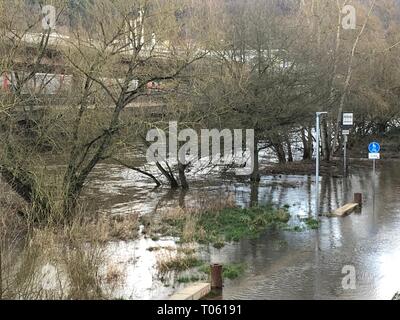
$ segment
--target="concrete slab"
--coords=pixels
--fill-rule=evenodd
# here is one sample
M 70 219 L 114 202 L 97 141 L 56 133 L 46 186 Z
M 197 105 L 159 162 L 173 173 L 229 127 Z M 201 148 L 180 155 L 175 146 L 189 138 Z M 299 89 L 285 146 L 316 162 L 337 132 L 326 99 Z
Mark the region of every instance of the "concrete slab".
M 350 203 L 336 210 L 332 213 L 333 216 L 342 217 L 344 217 L 352 213 L 359 205 L 360 204 L 354 203 Z
M 211 289 L 211 284 L 209 283 L 195 283 L 172 295 L 169 300 L 199 300 L 210 293 Z

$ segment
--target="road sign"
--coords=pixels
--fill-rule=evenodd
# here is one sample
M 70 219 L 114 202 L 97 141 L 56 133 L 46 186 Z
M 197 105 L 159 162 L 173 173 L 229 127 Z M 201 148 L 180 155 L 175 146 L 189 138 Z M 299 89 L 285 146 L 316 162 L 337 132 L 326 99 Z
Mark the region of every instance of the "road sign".
M 375 154 L 380 152 L 381 148 L 380 144 L 376 142 L 373 142 L 369 144 L 369 148 L 368 148 L 370 153 L 374 154 L 375 152 Z
M 351 112 L 343 112 L 342 115 L 342 129 L 347 130 L 348 130 L 352 128 L 354 124 L 354 114 Z
M 372 160 L 380 160 L 380 153 L 369 153 L 369 159 Z
M 350 130 L 342 130 L 342 135 L 349 135 L 350 134 Z
M 342 115 L 342 125 L 345 126 L 350 126 L 352 127 L 354 123 L 354 114 L 349 112 L 344 112 Z

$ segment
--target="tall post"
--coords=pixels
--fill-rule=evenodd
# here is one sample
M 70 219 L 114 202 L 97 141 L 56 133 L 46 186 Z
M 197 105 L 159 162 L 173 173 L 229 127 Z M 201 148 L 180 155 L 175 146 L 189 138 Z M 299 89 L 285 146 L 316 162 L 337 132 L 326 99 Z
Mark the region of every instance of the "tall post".
M 376 160 L 373 160 L 373 177 L 374 185 L 375 187 L 375 182 L 376 168 Z
M 376 183 L 376 160 L 373 160 L 373 191 L 375 197 Z
M 347 149 L 348 135 L 344 134 L 346 135 L 343 135 L 344 141 L 344 167 L 343 169 L 344 177 L 347 177 Z
M 341 124 L 343 140 L 343 147 L 344 151 L 343 152 L 344 156 L 343 163 L 343 174 L 344 178 L 346 178 L 348 174 L 347 155 L 347 150 L 348 136 L 350 133 L 351 128 L 353 128 L 354 124 L 354 113 L 352 112 L 343 112 L 342 115 L 342 124 Z
M 315 197 L 316 201 L 315 203 L 316 219 L 319 219 L 319 193 L 320 187 L 319 189 L 320 168 L 320 116 L 323 114 L 327 114 L 327 112 L 317 112 L 316 115 L 316 184 Z
M 319 216 L 319 178 L 320 172 L 319 174 L 320 164 L 320 117 L 319 113 L 317 113 L 316 120 L 316 188 L 315 192 L 316 204 L 315 202 L 316 217 L 318 220 Z
M 372 178 L 373 182 L 373 214 L 375 214 L 375 210 L 376 196 L 376 161 L 374 158 L 373 163 L 373 180 Z
M 211 265 L 211 288 L 214 289 L 222 289 L 223 287 L 223 266 L 219 264 L 215 264 Z

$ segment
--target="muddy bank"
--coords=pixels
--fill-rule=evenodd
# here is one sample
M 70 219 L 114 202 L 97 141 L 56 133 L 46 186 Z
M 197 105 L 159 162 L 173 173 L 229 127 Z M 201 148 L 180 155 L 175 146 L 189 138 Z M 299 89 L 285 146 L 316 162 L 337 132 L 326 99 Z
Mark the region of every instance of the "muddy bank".
M 297 162 L 294 162 L 282 164 L 270 163 L 264 166 L 260 171 L 261 175 L 315 175 L 316 167 L 315 161 L 301 161 Z M 321 176 L 338 177 L 336 178 L 343 177 L 343 165 L 342 160 L 334 160 L 330 162 L 321 162 L 320 168 L 320 172 Z M 350 175 L 352 169 L 361 168 L 368 168 L 372 166 L 371 161 L 364 159 L 350 159 L 348 166 L 348 171 Z M 396 161 L 393 159 L 385 159 L 377 161 L 377 169 L 384 164 L 389 162 Z

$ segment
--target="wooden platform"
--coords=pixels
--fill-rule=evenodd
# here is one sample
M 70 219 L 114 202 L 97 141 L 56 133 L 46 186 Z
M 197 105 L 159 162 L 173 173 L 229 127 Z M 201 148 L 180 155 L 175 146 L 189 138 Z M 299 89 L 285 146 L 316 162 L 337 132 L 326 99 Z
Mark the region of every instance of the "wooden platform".
M 172 295 L 169 300 L 199 300 L 209 294 L 211 290 L 211 284 L 209 283 L 196 283 L 194 284 L 189 286 L 180 291 L 179 292 Z
M 332 213 L 332 216 L 343 217 L 344 217 L 352 213 L 357 207 L 358 209 L 359 204 L 355 203 L 350 203 L 336 210 Z

